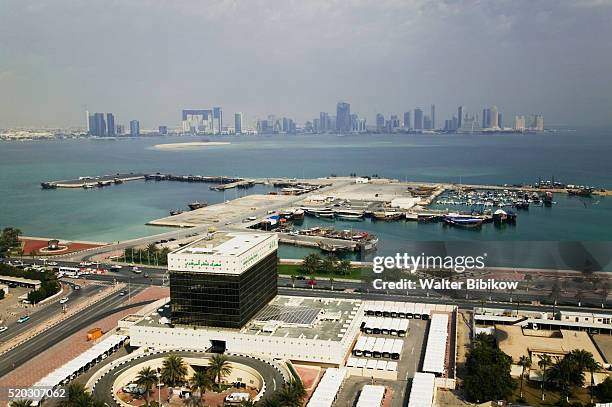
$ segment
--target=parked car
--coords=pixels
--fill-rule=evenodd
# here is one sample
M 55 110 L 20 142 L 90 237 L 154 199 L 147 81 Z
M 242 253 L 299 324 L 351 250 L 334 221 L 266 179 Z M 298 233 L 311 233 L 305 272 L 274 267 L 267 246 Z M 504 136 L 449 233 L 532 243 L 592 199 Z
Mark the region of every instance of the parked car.
M 7 330 L 9 328 L 5 326 L 0 326 L 0 333 L 1 333 Z
M 69 301 L 68 297 L 64 297 L 60 299 L 59 303 L 62 304 L 64 304 Z

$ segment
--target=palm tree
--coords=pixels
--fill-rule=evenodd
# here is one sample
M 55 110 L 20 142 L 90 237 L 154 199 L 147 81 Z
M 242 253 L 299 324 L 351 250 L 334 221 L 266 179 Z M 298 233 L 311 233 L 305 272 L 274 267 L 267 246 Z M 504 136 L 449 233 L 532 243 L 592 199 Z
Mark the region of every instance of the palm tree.
M 10 403 L 10 407 L 31 407 L 33 404 L 32 400 L 25 399 L 23 400 L 15 400 Z
M 192 377 L 190 381 L 191 385 L 190 384 L 190 389 L 195 392 L 195 391 L 199 391 L 200 395 L 200 399 L 202 399 L 205 393 L 212 388 L 214 384 L 214 380 L 208 372 L 204 370 L 197 370 Z
M 538 367 L 543 370 L 542 371 L 542 376 L 541 397 L 542 401 L 543 401 L 545 397 L 544 390 L 546 379 L 546 368 L 552 365 L 552 359 L 550 355 L 546 354 L 540 354 L 539 356 Z
M 274 397 L 270 397 L 270 398 L 265 399 L 258 404 L 262 407 L 285 407 L 281 402 L 280 400 Z
M 280 391 L 277 396 L 278 401 L 280 402 L 282 406 L 289 407 L 301 407 L 303 399 L 307 395 L 303 385 L 301 381 L 297 380 L 292 380 L 285 383 Z
M 211 370 L 211 374 L 216 378 L 216 385 L 220 384 L 223 377 L 230 374 L 232 370 L 230 363 L 225 355 L 220 354 L 216 354 L 211 357 L 209 368 Z
M 590 391 L 590 402 L 593 403 L 593 388 L 595 387 L 594 374 L 594 373 L 598 371 L 602 368 L 601 364 L 593 359 L 592 361 L 588 361 L 586 367 L 590 374 L 590 383 L 589 387 Z
M 90 407 L 100 407 L 105 405 L 102 401 L 95 399 L 91 393 L 89 393 L 83 385 L 79 383 L 73 382 L 68 385 L 67 390 L 67 398 L 59 402 L 59 407 L 71 407 L 75 406 Z
M 135 382 L 139 385 L 145 388 L 145 400 L 148 405 L 148 399 L 151 388 L 158 380 L 156 371 L 150 367 L 146 366 L 141 369 L 137 374 Z
M 520 379 L 520 397 L 522 400 L 523 396 L 523 383 L 525 370 L 530 368 L 532 363 L 531 357 L 523 355 L 519 359 L 518 365 L 522 367 L 521 375 Z
M 162 380 L 169 386 L 175 386 L 180 385 L 184 383 L 187 372 L 187 365 L 182 358 L 174 354 L 171 354 L 164 359 L 162 364 L 161 375 Z
M 331 291 L 335 290 L 334 289 L 334 283 L 335 281 L 333 277 L 330 277 L 329 280 L 331 287 Z
M 295 287 L 296 276 L 295 275 L 291 275 L 292 287 L 292 288 L 296 288 Z

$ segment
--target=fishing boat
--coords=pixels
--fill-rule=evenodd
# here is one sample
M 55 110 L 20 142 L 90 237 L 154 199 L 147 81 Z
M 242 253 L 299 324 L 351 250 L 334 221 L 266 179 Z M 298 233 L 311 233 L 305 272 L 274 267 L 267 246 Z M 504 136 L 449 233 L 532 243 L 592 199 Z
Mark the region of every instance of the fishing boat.
M 549 191 L 547 191 L 544 196 L 544 197 L 543 201 L 545 206 L 551 206 L 553 202 L 553 193 Z
M 315 216 L 319 218 L 323 218 L 332 219 L 335 217 L 335 213 L 332 211 L 329 211 L 325 212 L 319 212 L 315 213 Z
M 340 219 L 344 220 L 361 221 L 363 220 L 363 215 L 358 214 L 340 213 L 336 213 L 336 216 Z
M 340 252 L 351 251 L 351 247 L 350 246 L 338 245 L 331 244 L 329 243 L 319 242 L 318 245 L 321 250 L 325 252 L 334 253 Z
M 206 202 L 202 202 L 196 201 L 189 204 L 188 203 L 188 207 L 191 209 L 189 210 L 196 210 L 207 206 L 207 204 Z
M 379 212 L 374 212 L 373 215 L 376 220 L 385 220 L 387 221 L 392 220 L 396 220 L 401 218 L 402 214 L 401 212 L 389 211 L 383 211 Z
M 521 200 L 523 201 L 518 201 L 514 203 L 514 207 L 517 209 L 520 209 L 525 210 L 529 209 L 529 202 L 526 200 Z
M 173 216 L 178 215 L 182 213 L 183 213 L 183 211 L 176 209 L 172 210 L 170 210 L 170 216 Z
M 448 215 L 443 218 L 443 220 L 446 224 L 457 227 L 468 228 L 477 228 L 482 227 L 483 219 L 479 217 L 466 216 L 458 215 Z
M 568 194 L 574 196 L 587 197 L 591 197 L 593 192 L 592 189 L 588 188 L 583 188 L 581 189 L 568 189 Z
M 418 222 L 425 223 L 435 222 L 439 220 L 439 216 L 434 214 L 419 214 L 417 215 L 418 219 Z
M 292 219 L 304 219 L 304 217 L 305 211 L 301 209 L 298 208 L 294 210 L 293 211 L 291 215 Z

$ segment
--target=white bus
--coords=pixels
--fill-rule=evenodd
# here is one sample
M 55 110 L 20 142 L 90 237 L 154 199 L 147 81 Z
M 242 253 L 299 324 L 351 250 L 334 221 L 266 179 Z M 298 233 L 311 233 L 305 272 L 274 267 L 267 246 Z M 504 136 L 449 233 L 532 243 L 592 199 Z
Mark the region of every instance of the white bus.
M 59 277 L 63 277 L 64 276 L 70 278 L 77 278 L 82 274 L 79 268 L 61 266 L 60 268 L 59 266 Z

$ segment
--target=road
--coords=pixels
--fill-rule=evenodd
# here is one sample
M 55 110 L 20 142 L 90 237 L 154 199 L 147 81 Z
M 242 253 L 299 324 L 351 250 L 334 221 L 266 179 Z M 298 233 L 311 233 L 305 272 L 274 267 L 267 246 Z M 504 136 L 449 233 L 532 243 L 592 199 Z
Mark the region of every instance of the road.
M 268 397 L 280 389 L 284 382 L 284 378 L 280 372 L 269 364 L 254 358 L 245 357 L 241 356 L 227 355 L 229 361 L 246 365 L 258 371 L 262 376 L 266 385 L 266 390 L 263 396 L 264 398 Z M 112 386 L 118 376 L 126 370 L 135 365 L 148 360 L 157 359 L 164 356 L 158 354 L 150 354 L 132 361 L 118 366 L 113 369 L 100 380 L 93 389 L 93 393 L 96 398 L 105 402 L 110 406 L 115 406 L 119 405 L 111 398 Z M 190 357 L 201 358 L 212 355 L 199 352 L 180 351 L 171 353 L 183 357 Z
M 85 311 L 70 317 L 61 323 L 45 331 L 19 346 L 4 354 L 0 359 L 0 377 L 10 373 L 16 366 L 20 366 L 64 339 L 85 328 L 92 326 L 98 321 L 117 312 L 127 309 L 139 307 L 154 301 L 148 301 L 137 303 L 127 304 L 128 300 L 127 296 L 120 296 L 117 294 L 113 294 L 94 304 Z M 133 289 L 134 295 L 145 288 L 140 286 Z
M 468 309 L 480 305 L 494 305 L 513 308 L 520 301 L 520 307 L 525 309 L 525 305 L 535 302 L 549 302 L 549 291 L 544 291 L 533 289 L 527 291 L 502 291 L 450 290 L 439 291 L 418 289 L 408 291 L 392 290 L 376 290 L 366 283 L 353 281 L 342 281 L 338 278 L 333 282 L 334 296 L 338 296 L 345 291 L 355 291 L 355 297 L 364 298 L 372 295 L 377 299 L 382 299 L 386 296 L 403 299 L 396 299 L 392 301 L 416 301 L 428 303 L 446 303 L 469 304 Z M 134 274 L 129 267 L 125 267 L 117 272 L 112 272 L 102 275 L 85 275 L 85 279 L 109 282 L 116 281 L 146 286 L 153 285 L 160 286 L 168 283 L 166 268 L 152 267 L 142 267 L 143 274 Z M 591 309 L 596 312 L 602 310 L 601 297 L 584 292 L 580 308 L 574 292 L 561 293 L 558 299 L 556 309 L 583 311 Z M 279 288 L 293 288 L 303 291 L 311 288 L 308 279 L 297 279 L 293 281 L 288 276 L 279 276 L 278 281 Z M 329 279 L 316 279 L 315 291 L 324 291 L 328 297 L 332 295 L 329 290 L 332 284 Z M 79 263 L 71 261 L 57 261 L 62 266 L 74 266 Z M 610 305 L 607 300 L 604 307 L 608 309 Z M 32 260 L 24 260 L 24 263 L 32 263 Z M 546 281 L 547 285 L 554 281 Z M 548 307 L 552 312 L 553 306 Z
M 3 333 L 0 333 L 0 343 L 5 342 L 14 337 L 28 330 L 33 326 L 45 321 L 53 316 L 60 314 L 63 309 L 63 305 L 59 303 L 60 298 L 65 296 L 70 299 L 65 305 L 67 307 L 81 299 L 89 297 L 102 288 L 101 286 L 92 284 L 81 287 L 78 291 L 70 288 L 70 292 L 63 294 L 52 300 L 52 303 L 36 308 L 31 308 L 29 312 L 26 309 L 24 313 L 30 316 L 30 320 L 20 324 L 15 321 L 5 324 L 9 329 Z M 65 285 L 74 286 L 74 283 L 63 282 Z

